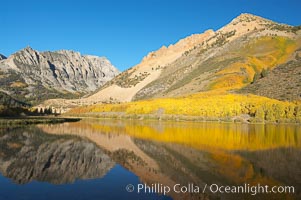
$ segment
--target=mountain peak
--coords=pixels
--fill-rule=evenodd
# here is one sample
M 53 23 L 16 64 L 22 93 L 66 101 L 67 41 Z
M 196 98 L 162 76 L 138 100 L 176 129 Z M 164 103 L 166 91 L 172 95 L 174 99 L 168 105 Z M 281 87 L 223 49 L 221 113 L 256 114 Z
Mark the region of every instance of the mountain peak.
M 227 37 L 227 41 L 233 40 L 246 34 L 254 32 L 258 32 L 258 34 L 264 35 L 271 34 L 275 34 L 285 36 L 289 36 L 289 33 L 286 32 L 281 29 L 279 29 L 279 25 L 288 27 L 289 28 L 290 26 L 283 24 L 279 24 L 268 19 L 266 19 L 262 17 L 247 13 L 242 13 L 231 21 L 230 23 L 223 27 L 218 30 L 217 33 Z
M 230 25 L 235 25 L 243 23 L 246 24 L 256 24 L 254 23 L 263 24 L 269 24 L 274 23 L 274 22 L 268 19 L 262 18 L 262 17 L 247 13 L 241 13 L 240 15 L 233 19 L 230 23 Z
M 32 48 L 33 47 L 28 46 L 24 48 L 13 54 L 11 55 L 14 57 L 18 57 L 22 55 L 26 57 L 35 57 L 40 53 Z
M 261 17 L 248 13 L 242 13 L 237 17 L 235 18 L 242 19 L 256 19 L 261 18 Z
M 35 51 L 32 47 L 28 46 L 27 46 L 20 51 L 27 51 L 28 52 Z

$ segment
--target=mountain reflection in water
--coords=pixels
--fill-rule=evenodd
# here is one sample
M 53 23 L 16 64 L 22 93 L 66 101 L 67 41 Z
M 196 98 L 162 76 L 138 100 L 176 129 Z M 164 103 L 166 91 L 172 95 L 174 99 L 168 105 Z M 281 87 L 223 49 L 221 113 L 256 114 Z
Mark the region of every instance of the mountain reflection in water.
M 45 181 L 56 184 L 71 183 L 78 179 L 88 179 L 102 177 L 115 165 L 114 161 L 93 143 L 82 140 L 79 137 L 65 136 L 58 137 L 53 135 L 43 134 L 36 127 L 32 127 L 25 131 L 20 128 L 10 130 L 6 130 L 7 134 L 1 136 L 0 145 L 1 143 L 1 154 L 0 158 L 1 162 L 1 172 L 3 175 L 12 179 L 17 183 L 23 184 L 34 180 L 41 181 Z
M 261 195 L 255 197 L 262 199 L 296 199 L 300 198 L 301 178 L 301 127 L 294 125 L 258 125 L 209 123 L 137 121 L 99 120 L 84 120 L 79 122 L 50 125 L 40 125 L 30 127 L 25 132 L 22 128 L 2 130 L 0 141 L 1 146 L 0 155 L 0 170 L 2 174 L 17 183 L 27 183 L 34 180 L 47 182 L 56 184 L 71 183 L 78 179 L 93 179 L 100 178 L 107 174 L 117 163 L 139 177 L 140 182 L 150 185 L 158 183 L 172 187 L 176 184 L 186 185 L 192 183 L 201 187 L 206 184 L 233 185 L 241 185 L 245 183 L 268 185 L 293 185 L 297 190 L 297 196 L 291 196 L 283 194 L 271 195 Z M 233 199 L 238 195 L 204 194 L 179 194 L 172 192 L 168 194 L 174 199 Z M 254 197 L 249 194 L 240 197 L 246 199 L 250 199 Z M 147 197 L 138 196 L 138 199 L 146 199 Z

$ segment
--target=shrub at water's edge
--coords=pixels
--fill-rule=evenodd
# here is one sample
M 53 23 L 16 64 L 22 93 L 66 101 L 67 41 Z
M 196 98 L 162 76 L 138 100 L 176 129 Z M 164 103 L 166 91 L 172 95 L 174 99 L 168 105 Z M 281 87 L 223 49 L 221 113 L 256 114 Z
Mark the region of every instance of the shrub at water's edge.
M 121 116 L 134 117 L 138 115 L 149 116 L 155 116 L 160 118 L 163 116 L 182 116 L 183 118 L 192 117 L 191 119 L 197 119 L 195 117 L 199 117 L 198 120 L 210 120 L 210 119 L 231 121 L 235 120 L 242 121 L 247 121 L 255 123 L 272 122 L 286 123 L 291 122 L 301 123 L 301 102 L 286 102 L 259 96 L 249 94 L 249 95 L 230 94 L 214 91 L 216 92 L 208 92 L 191 95 L 185 97 L 173 98 L 164 98 L 117 104 L 101 104 L 90 106 L 84 106 L 73 109 L 67 113 L 68 115 L 87 116 L 102 116 L 105 112 L 108 116 L 123 117 Z M 109 115 L 109 113 L 114 113 L 117 115 Z

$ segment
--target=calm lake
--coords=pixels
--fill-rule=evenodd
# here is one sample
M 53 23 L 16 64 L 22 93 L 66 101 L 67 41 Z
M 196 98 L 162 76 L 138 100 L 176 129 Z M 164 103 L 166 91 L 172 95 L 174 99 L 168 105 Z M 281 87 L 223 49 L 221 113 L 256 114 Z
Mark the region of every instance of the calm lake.
M 258 125 L 223 123 L 168 122 L 154 121 L 106 120 L 84 119 L 78 122 L 55 124 L 44 124 L 19 127 L 0 127 L 0 200 L 90 200 L 117 200 L 122 199 L 141 200 L 148 199 L 152 200 L 169 199 L 301 199 L 301 125 Z M 294 195 L 280 190 L 276 193 L 263 194 L 252 190 L 243 194 L 238 194 L 233 192 L 234 187 L 238 186 L 251 187 L 259 184 L 270 188 L 275 187 L 294 186 Z M 225 186 L 232 188 L 231 192 L 225 192 Z M 221 190 L 215 191 L 217 186 L 223 186 Z

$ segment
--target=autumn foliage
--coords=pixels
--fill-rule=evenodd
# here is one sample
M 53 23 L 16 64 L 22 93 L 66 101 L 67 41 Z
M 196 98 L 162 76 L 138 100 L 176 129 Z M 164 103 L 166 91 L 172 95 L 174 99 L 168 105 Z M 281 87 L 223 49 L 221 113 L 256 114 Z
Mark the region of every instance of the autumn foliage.
M 251 117 L 251 121 L 256 122 L 301 122 L 301 103 L 293 102 L 285 102 L 254 95 L 229 94 L 225 92 L 212 91 L 210 92 L 200 93 L 183 97 L 175 98 L 164 98 L 117 104 L 101 104 L 90 106 L 85 106 L 76 108 L 70 111 L 68 114 L 77 114 L 75 115 L 94 113 L 123 113 L 129 115 L 173 115 L 194 116 L 198 116 L 204 119 L 230 119 L 234 117 L 243 115 Z

